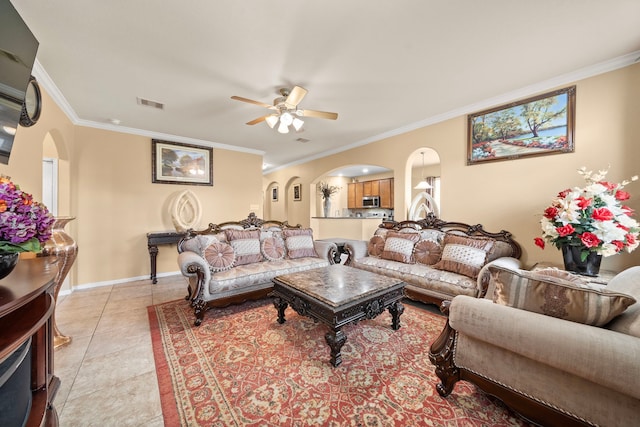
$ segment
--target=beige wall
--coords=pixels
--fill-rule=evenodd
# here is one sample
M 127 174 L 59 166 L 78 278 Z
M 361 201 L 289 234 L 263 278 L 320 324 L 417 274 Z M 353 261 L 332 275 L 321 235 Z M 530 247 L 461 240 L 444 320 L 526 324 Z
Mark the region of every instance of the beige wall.
M 309 184 L 329 171 L 348 164 L 376 164 L 393 170 L 395 179 L 395 220 L 406 218 L 411 192 L 410 184 L 411 172 L 406 166 L 408 157 L 420 147 L 431 147 L 440 155 L 441 197 L 441 215 L 442 219 L 483 224 L 488 231 L 510 230 L 523 248 L 523 261 L 528 265 L 541 261 L 561 263 L 561 255 L 554 247 L 548 247 L 543 251 L 533 245 L 533 238 L 540 235 L 539 221 L 543 211 L 558 192 L 568 187 L 582 185 L 583 181 L 575 171 L 582 166 L 595 170 L 612 166 L 608 178 L 612 181 L 619 181 L 640 173 L 639 155 L 640 148 L 640 63 L 625 68 L 576 82 L 577 86 L 575 152 L 570 153 L 466 166 L 466 117 L 462 116 L 311 162 L 276 171 L 265 177 L 265 182 L 285 181 L 287 176 L 297 176 L 301 182 Z M 604 258 L 602 267 L 617 270 L 628 266 L 640 264 L 640 249 L 633 253 Z M 636 182 L 627 188 L 632 195 L 631 207 L 640 211 L 640 184 Z
M 78 243 L 79 253 L 69 278 L 72 286 L 111 282 L 149 275 L 149 257 L 146 241 L 146 232 L 174 230 L 169 211 L 170 202 L 176 194 L 186 189 L 196 194 L 202 206 L 202 228 L 209 223 L 246 218 L 251 208 L 257 206 L 256 213 L 262 213 L 262 156 L 213 148 L 214 187 L 151 183 L 151 138 L 73 125 L 44 91 L 43 113 L 38 123 L 30 128 L 19 128 L 9 166 L 0 165 L 0 173 L 11 175 L 24 190 L 32 193 L 38 201 L 42 195 L 42 169 L 43 145 L 47 147 L 46 155 L 51 156 L 49 138 L 53 139 L 62 164 L 63 174 L 60 178 L 60 215 L 70 215 L 77 218 L 65 228 Z M 172 246 L 159 246 L 158 274 L 178 271 L 176 247 Z M 64 168 L 68 169 L 68 177 L 64 173 Z

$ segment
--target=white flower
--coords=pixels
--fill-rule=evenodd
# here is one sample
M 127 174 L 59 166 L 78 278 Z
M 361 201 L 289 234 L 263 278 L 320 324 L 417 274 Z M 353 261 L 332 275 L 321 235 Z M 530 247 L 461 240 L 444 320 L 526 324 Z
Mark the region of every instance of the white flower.
M 617 225 L 614 221 L 600 221 L 594 223 L 595 230 L 593 232 L 598 238 L 604 242 L 609 243 L 616 240 L 624 241 L 626 235 L 626 231 L 619 227 Z
M 610 243 L 605 243 L 602 247 L 602 249 L 596 252 L 605 257 L 609 256 L 614 255 L 618 252 L 618 250 L 617 246 Z

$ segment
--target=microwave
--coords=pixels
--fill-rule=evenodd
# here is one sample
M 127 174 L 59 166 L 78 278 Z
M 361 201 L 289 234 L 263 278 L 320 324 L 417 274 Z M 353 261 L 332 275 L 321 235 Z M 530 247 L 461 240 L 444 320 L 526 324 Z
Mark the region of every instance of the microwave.
M 362 200 L 362 206 L 365 208 L 376 208 L 380 206 L 380 198 L 377 196 L 364 196 Z

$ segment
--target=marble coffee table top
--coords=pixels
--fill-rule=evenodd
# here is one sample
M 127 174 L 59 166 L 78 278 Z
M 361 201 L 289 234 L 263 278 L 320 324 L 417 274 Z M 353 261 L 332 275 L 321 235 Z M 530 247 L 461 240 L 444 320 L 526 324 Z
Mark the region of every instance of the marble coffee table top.
M 274 280 L 315 298 L 330 306 L 337 307 L 390 288 L 402 283 L 401 280 L 388 277 L 374 273 L 342 265 L 331 265 L 331 266 L 278 276 Z

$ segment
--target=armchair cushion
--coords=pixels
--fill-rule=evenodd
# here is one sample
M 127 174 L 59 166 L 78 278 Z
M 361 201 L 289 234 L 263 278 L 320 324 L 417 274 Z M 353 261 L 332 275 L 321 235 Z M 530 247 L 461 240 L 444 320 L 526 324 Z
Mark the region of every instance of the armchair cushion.
M 494 240 L 489 238 L 463 236 L 453 234 L 447 234 L 444 239 L 444 244 L 441 259 L 432 267 L 464 275 L 473 278 L 477 278 L 478 274 L 487 261 L 487 254 L 493 248 Z
M 261 231 L 259 229 L 249 230 L 242 230 L 228 229 L 226 232 L 226 236 L 236 254 L 236 260 L 235 265 L 243 265 L 262 261 L 263 259 L 260 249 L 260 235 Z
M 620 314 L 629 306 L 635 302 L 634 298 L 625 294 L 608 290 L 599 285 L 585 283 L 580 280 L 572 281 L 549 275 L 521 270 L 513 271 L 496 267 L 491 267 L 492 279 L 495 283 L 494 302 L 500 304 L 588 325 L 599 326 L 604 325 Z
M 285 239 L 285 244 L 289 260 L 290 259 L 294 259 L 308 257 L 317 257 L 314 245 L 312 233 L 312 229 L 309 228 L 305 229 L 289 229 L 283 230 L 283 235 Z

